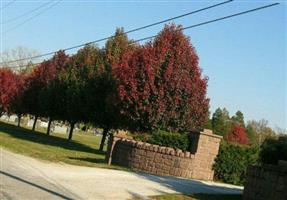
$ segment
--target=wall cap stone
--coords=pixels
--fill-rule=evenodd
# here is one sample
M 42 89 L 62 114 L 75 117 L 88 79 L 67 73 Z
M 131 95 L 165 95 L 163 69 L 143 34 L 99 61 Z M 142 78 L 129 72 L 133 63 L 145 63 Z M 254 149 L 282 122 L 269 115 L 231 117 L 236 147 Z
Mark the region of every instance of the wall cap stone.
M 224 137 L 219 135 L 213 134 L 213 131 L 209 129 L 205 129 L 199 133 L 202 135 L 204 135 L 217 138 L 220 139 L 222 139 Z
M 126 145 L 139 149 L 141 149 L 159 153 L 167 155 L 171 155 L 184 158 L 188 158 L 191 159 L 195 157 L 195 155 L 188 151 L 184 151 L 184 152 L 180 149 L 176 149 L 169 147 L 161 146 L 144 142 L 138 141 L 133 140 L 122 137 L 114 136 L 114 141 L 121 142 Z

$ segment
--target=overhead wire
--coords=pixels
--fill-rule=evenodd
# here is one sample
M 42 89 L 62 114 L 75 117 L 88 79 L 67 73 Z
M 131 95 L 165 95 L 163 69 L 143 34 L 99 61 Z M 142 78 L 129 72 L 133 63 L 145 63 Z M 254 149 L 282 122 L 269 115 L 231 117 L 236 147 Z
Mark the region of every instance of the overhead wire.
M 259 7 L 252 9 L 241 12 L 226 16 L 222 17 L 207 21 L 203 22 L 193 25 L 181 28 L 180 30 L 185 30 L 193 28 L 204 25 L 212 23 L 223 20 L 245 14 L 256 11 L 268 8 L 269 7 L 276 6 L 274 5 L 279 5 L 279 3 L 275 3 L 260 7 Z M 151 39 L 157 36 L 158 35 L 154 35 L 152 36 L 151 36 L 136 40 L 133 42 L 139 42 L 145 40 Z
M 23 13 L 19 15 L 9 19 L 2 22 L 0 23 L 2 24 L 9 23 L 15 21 L 24 17 L 28 15 L 30 15 L 36 11 L 41 9 L 41 8 L 45 7 L 53 2 L 54 1 L 50 1 L 46 2 L 35 8 Z
M 229 0 L 227 1 L 226 1 L 209 6 L 193 11 L 187 13 L 174 17 L 169 18 L 164 20 L 147 25 L 132 29 L 121 34 L 126 34 L 138 31 L 144 29 L 154 26 L 170 21 L 190 15 L 206 10 L 213 8 L 229 3 L 233 1 L 234 0 Z M 109 36 L 107 37 L 89 42 L 74 46 L 63 49 L 61 50 L 67 51 L 85 46 L 91 44 L 97 43 L 103 41 L 113 38 L 115 36 Z M 24 58 L 19 59 L 5 62 L 0 63 L 0 65 L 3 64 L 7 64 L 11 63 L 25 60 L 29 60 L 46 56 L 55 54 L 58 51 L 53 51 L 51 52 L 45 53 L 43 54 L 30 57 Z
M 4 32 L 5 35 L 6 33 L 16 29 L 32 20 L 45 12 L 54 7 L 62 1 L 63 0 L 59 0 L 49 6 L 45 9 L 41 11 L 41 12 L 34 15 L 22 22 L 12 27 Z M 27 60 L 26 58 L 25 60 Z
M 233 14 L 218 18 L 206 21 L 192 25 L 184 27 L 183 27 L 179 30 L 185 30 L 190 29 L 201 26 L 213 23 L 224 20 L 228 19 L 242 15 L 257 11 L 261 10 L 278 5 L 280 4 L 278 3 L 272 3 L 274 4 L 270 4 L 263 6 L 255 8 L 240 12 Z M 132 41 L 130 44 L 132 44 L 146 40 L 152 39 L 156 37 L 158 35 L 155 35 L 151 36 Z M 26 67 L 24 66 L 14 66 L 12 67 L 9 68 L 15 68 Z M 37 65 L 42 63 L 41 62 L 33 64 L 33 65 Z
M 0 10 L 1 11 L 8 7 L 14 3 L 15 3 L 16 0 L 11 0 L 11 1 L 1 7 Z

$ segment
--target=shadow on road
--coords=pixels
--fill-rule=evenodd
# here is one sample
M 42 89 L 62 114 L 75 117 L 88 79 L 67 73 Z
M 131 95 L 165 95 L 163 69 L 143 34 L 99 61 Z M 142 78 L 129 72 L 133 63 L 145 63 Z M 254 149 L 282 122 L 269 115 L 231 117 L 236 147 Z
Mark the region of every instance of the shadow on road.
M 94 149 L 84 144 L 79 143 L 75 141 L 68 141 L 67 139 L 54 136 L 50 135 L 46 135 L 40 132 L 34 131 L 29 130 L 21 127 L 16 127 L 16 126 L 0 122 L 0 131 L 4 132 L 8 134 L 13 137 L 34 142 L 37 143 L 54 146 L 61 147 L 70 150 L 80 151 L 83 152 L 100 154 L 104 155 L 106 153 L 105 152 Z
M 172 193 L 174 194 L 163 193 L 158 195 L 152 196 L 144 196 L 134 192 L 127 191 L 132 197 L 131 196 L 130 200 L 196 200 L 194 199 L 199 200 L 242 200 L 242 195 L 236 194 L 238 195 L 230 194 L 199 194 L 201 193 L 195 194 L 188 194 Z
M 136 175 L 142 178 L 147 179 L 151 181 L 159 183 L 161 185 L 166 187 L 179 193 L 188 194 L 204 193 L 213 194 L 217 193 L 222 194 L 242 194 L 242 189 L 236 188 L 229 188 L 228 186 L 222 185 L 212 185 L 212 183 L 204 182 L 197 180 L 186 179 L 173 177 L 157 176 L 149 174 L 136 172 Z
M 23 179 L 13 175 L 6 172 L 0 171 L 0 174 L 2 174 L 15 180 L 20 181 L 29 185 L 37 188 L 42 190 L 59 197 L 67 200 L 72 200 L 75 198 L 71 198 L 57 192 L 51 190 L 39 185 Z

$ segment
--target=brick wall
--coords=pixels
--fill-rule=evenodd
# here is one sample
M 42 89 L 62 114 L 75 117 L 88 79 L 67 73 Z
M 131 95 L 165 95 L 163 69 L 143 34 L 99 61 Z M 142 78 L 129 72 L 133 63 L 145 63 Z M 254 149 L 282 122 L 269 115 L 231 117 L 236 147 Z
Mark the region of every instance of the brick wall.
M 193 142 L 191 152 L 183 152 L 180 150 L 176 150 L 172 148 L 158 146 L 119 137 L 113 137 L 110 141 L 106 158 L 109 164 L 116 164 L 122 166 L 128 167 L 132 169 L 146 172 L 158 175 L 176 176 L 206 180 L 212 180 L 214 172 L 213 173 L 212 167 L 214 160 L 218 153 L 221 136 L 215 135 L 209 130 L 204 130 L 203 132 L 197 133 L 192 133 Z
M 243 198 L 245 200 L 287 200 L 287 166 L 282 163 L 277 166 L 273 165 L 268 165 L 260 167 L 258 166 L 249 166 L 247 173 L 247 178 L 244 189 Z

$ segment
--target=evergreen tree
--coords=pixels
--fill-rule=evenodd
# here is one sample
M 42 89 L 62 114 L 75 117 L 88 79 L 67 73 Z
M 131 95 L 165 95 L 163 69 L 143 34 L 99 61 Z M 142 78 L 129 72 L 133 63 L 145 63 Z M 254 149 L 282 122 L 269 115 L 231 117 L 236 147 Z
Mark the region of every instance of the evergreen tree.
M 226 108 L 220 109 L 222 108 L 217 108 L 212 117 L 212 129 L 214 133 L 218 135 L 225 136 L 230 130 L 231 125 L 230 122 L 229 113 Z
M 234 116 L 232 116 L 231 120 L 233 121 L 231 122 L 238 124 L 243 127 L 245 127 L 244 118 L 244 116 L 242 112 L 241 111 L 237 111 Z

